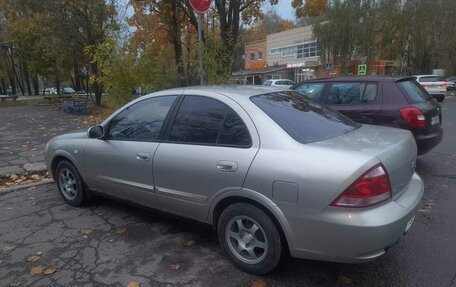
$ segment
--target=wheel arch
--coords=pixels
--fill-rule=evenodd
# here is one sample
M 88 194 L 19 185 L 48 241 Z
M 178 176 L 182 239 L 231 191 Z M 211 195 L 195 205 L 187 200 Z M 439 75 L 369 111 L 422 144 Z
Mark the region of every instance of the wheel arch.
M 285 249 L 290 251 L 294 244 L 293 240 L 294 236 L 292 231 L 285 216 L 277 205 L 271 200 L 262 194 L 254 191 L 244 189 L 243 191 L 235 192 L 224 194 L 215 199 L 210 209 L 209 223 L 213 225 L 214 229 L 217 229 L 218 220 L 222 212 L 230 205 L 238 203 L 246 203 L 251 204 L 265 212 L 273 221 L 279 231 L 282 240 L 285 245 Z
M 53 157 L 51 161 L 50 172 L 51 170 L 52 177 L 55 181 L 55 170 L 57 166 L 61 161 L 65 160 L 69 162 L 74 165 L 77 170 L 81 173 L 80 169 L 74 158 L 68 153 L 63 151 L 56 153 Z

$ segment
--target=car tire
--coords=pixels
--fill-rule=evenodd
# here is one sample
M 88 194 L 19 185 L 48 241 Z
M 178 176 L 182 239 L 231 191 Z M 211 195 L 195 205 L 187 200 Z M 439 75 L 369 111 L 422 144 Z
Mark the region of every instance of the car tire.
M 85 185 L 78 171 L 74 165 L 68 161 L 64 160 L 64 161 L 59 162 L 55 170 L 55 180 L 57 184 L 58 190 L 64 201 L 70 205 L 78 207 L 84 205 L 87 201 L 87 194 L 85 189 Z
M 282 252 L 282 246 L 280 233 L 276 225 L 269 215 L 262 210 L 248 203 L 237 203 L 227 207 L 221 214 L 218 221 L 217 230 L 219 240 L 222 248 L 235 265 L 243 271 L 250 273 L 259 275 L 267 273 L 273 270 L 278 264 L 281 258 Z

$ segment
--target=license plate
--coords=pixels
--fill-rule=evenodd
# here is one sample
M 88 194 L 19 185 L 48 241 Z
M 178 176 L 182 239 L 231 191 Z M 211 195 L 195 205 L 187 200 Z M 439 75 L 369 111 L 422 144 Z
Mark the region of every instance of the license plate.
M 408 222 L 407 221 L 406 227 L 404 232 L 407 232 L 413 224 L 415 217 L 414 215 Z
M 433 118 L 432 116 L 431 125 L 433 125 L 439 124 L 439 116 L 434 116 Z

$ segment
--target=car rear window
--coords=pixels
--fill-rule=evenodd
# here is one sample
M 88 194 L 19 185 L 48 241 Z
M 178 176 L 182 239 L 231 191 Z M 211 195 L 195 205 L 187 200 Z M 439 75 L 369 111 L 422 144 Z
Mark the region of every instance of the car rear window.
M 438 82 L 443 81 L 442 78 L 435 76 L 428 76 L 424 77 L 420 77 L 419 80 L 421 82 Z
M 357 129 L 360 125 L 352 121 L 344 116 L 309 99 L 294 91 L 286 92 L 277 92 L 251 97 L 251 101 L 261 109 L 295 140 L 301 143 L 311 143 L 342 135 Z
M 431 99 L 431 97 L 425 89 L 419 84 L 414 80 L 406 80 L 402 81 L 398 81 L 397 84 L 402 92 L 410 103 L 420 103 L 425 102 Z

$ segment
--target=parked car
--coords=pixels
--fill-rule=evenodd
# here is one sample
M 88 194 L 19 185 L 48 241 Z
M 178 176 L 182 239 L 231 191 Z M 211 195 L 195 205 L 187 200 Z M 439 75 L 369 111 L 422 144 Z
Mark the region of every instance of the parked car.
M 414 135 L 420 156 L 428 152 L 441 142 L 443 136 L 441 108 L 416 81 L 414 77 L 399 78 L 381 77 L 339 77 L 308 81 L 297 84 L 290 88 L 316 101 L 327 105 L 357 122 L 364 124 L 369 124 L 400 128 L 410 130 Z
M 50 88 L 45 88 L 44 92 L 46 93 L 44 94 L 57 94 L 57 88 L 53 87 L 48 87 Z
M 72 95 L 76 93 L 76 92 L 73 88 L 69 87 L 64 87 L 63 89 L 63 93 L 66 94 L 70 94 Z
M 267 80 L 262 84 L 265 86 L 269 86 L 285 88 L 289 88 L 295 84 L 293 81 L 286 79 L 276 79 L 272 80 Z
M 439 102 L 441 102 L 445 99 L 445 95 L 447 90 L 447 84 L 440 76 L 434 75 L 417 75 L 412 77 L 433 97 Z
M 411 226 L 423 195 L 423 182 L 415 172 L 417 149 L 411 133 L 405 130 L 357 124 L 344 116 L 289 90 L 242 86 L 238 87 L 199 87 L 175 89 L 158 92 L 139 98 L 121 108 L 98 126 L 91 127 L 88 131 L 74 132 L 52 138 L 46 145 L 45 160 L 64 201 L 71 205 L 80 206 L 95 194 L 105 194 L 214 225 L 223 250 L 236 266 L 247 272 L 262 274 L 273 270 L 287 249 L 293 257 L 353 263 L 368 262 L 384 254 L 387 249 L 396 243 Z
M 451 76 L 453 77 L 449 77 L 445 80 L 447 85 L 447 91 L 456 91 L 456 76 Z

